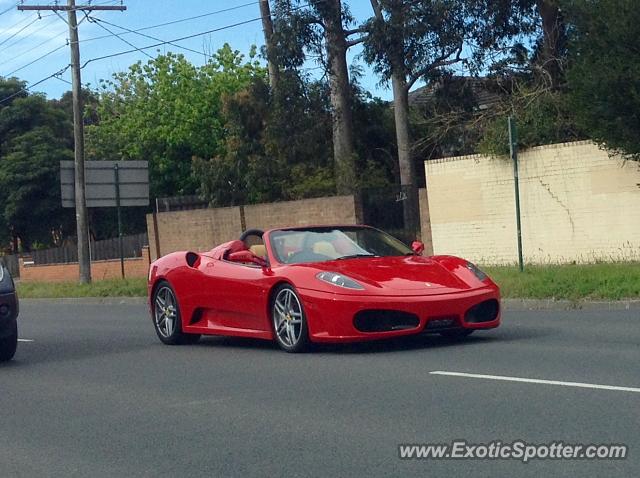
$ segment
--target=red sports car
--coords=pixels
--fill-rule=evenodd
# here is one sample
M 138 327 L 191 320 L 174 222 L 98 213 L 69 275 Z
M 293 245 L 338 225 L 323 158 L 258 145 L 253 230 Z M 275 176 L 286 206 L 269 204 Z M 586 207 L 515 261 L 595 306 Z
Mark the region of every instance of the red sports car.
M 287 352 L 301 352 L 313 342 L 342 342 L 378 339 L 425 333 L 437 333 L 452 337 L 464 337 L 476 330 L 498 327 L 500 320 L 500 290 L 490 278 L 470 262 L 454 256 L 421 256 L 423 245 L 416 241 L 411 248 L 388 234 L 369 226 L 318 226 L 246 231 L 236 240 L 225 243 L 207 252 L 174 252 L 151 263 L 148 286 L 150 309 L 157 335 L 164 344 L 194 343 L 202 334 L 250 337 L 275 341 Z

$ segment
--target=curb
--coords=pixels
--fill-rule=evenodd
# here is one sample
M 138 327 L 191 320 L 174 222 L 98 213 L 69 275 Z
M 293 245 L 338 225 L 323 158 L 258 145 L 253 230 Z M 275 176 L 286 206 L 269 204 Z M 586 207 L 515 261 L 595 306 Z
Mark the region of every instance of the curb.
M 147 305 L 147 297 L 83 297 L 81 298 L 28 298 L 20 299 L 20 304 L 35 304 L 52 303 L 62 305 Z
M 640 299 L 632 299 L 616 301 L 601 301 L 579 300 L 575 301 L 567 300 L 545 299 L 515 299 L 507 298 L 502 300 L 503 309 L 516 311 L 529 310 L 600 310 L 604 311 L 609 310 L 640 310 Z
M 640 310 L 640 299 L 632 299 L 617 301 L 587 301 L 583 300 L 579 301 L 547 299 L 517 299 L 507 298 L 502 300 L 502 305 L 504 310 L 512 311 L 535 310 Z M 21 299 L 20 302 L 26 304 L 52 303 L 66 305 L 147 305 L 147 297 L 98 297 L 92 298 L 43 298 L 33 299 L 29 298 Z

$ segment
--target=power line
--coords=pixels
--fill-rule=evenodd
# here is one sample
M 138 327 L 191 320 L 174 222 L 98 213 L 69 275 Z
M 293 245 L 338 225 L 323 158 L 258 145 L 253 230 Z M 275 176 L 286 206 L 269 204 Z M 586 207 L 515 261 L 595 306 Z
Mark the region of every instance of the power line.
M 26 93 L 36 86 L 50 79 L 57 77 L 61 75 L 69 69 L 71 65 L 69 64 L 63 68 L 56 72 L 40 80 L 33 84 L 21 89 L 10 95 L 0 100 L 0 104 L 5 102 L 23 93 Z
M 190 35 L 167 41 L 164 41 L 151 45 L 134 49 L 94 58 L 86 61 L 81 67 L 81 69 L 87 66 L 89 63 L 122 55 L 169 44 L 228 29 L 257 21 L 262 20 L 262 16 L 255 18 L 227 25 L 214 29 Z M 49 79 L 59 76 L 69 69 L 71 65 L 68 65 L 59 71 L 42 79 L 34 84 L 0 100 L 0 104 L 16 96 L 16 95 L 27 91 Z M 291 9 L 291 11 L 299 10 L 310 6 L 310 4 L 307 4 Z M 151 27 L 145 27 L 145 29 L 156 28 L 159 25 Z M 240 6 L 234 8 L 240 8 Z
M 95 18 L 92 17 L 92 19 L 98 22 L 105 23 L 109 25 L 123 30 L 128 33 L 134 33 L 140 36 L 153 40 L 162 42 L 163 40 L 157 37 L 145 34 L 135 30 L 133 30 L 114 24 L 103 19 Z M 168 42 L 168 44 L 181 49 L 208 57 L 206 53 L 197 50 L 182 46 L 176 43 Z M 124 35 L 125 33 L 120 34 Z
M 29 32 L 29 35 L 34 35 L 39 32 L 53 24 L 54 23 L 50 21 L 49 23 L 46 23 L 35 30 L 31 32 Z M 20 42 L 24 40 L 26 37 L 22 38 L 19 38 L 13 42 L 3 48 L 0 52 L 3 52 Z M 41 19 L 45 17 L 43 17 L 38 18 Z M 52 20 L 55 22 L 55 19 Z M 51 15 L 46 15 L 49 16 Z
M 189 21 L 206 17 L 235 10 L 249 6 L 255 5 L 255 2 L 251 2 L 243 4 L 237 6 L 228 8 L 194 16 L 163 23 L 140 28 L 131 30 L 127 30 L 131 33 L 137 33 L 139 32 L 171 25 L 183 22 Z M 93 37 L 82 40 L 82 42 L 86 42 L 91 41 L 102 39 L 109 37 L 109 35 L 103 35 L 101 36 Z
M 111 37 L 115 36 L 131 46 L 137 51 L 141 52 L 148 56 L 152 57 L 120 37 L 126 34 L 133 33 L 166 44 L 207 57 L 209 55 L 200 51 L 176 44 L 171 41 L 165 42 L 161 39 L 153 36 L 139 33 L 143 31 L 193 20 L 228 12 L 255 5 L 255 2 L 249 2 L 235 6 L 172 21 L 144 27 L 137 29 L 130 29 L 93 17 L 91 18 L 107 24 L 125 31 L 126 33 L 117 34 L 106 29 L 110 35 L 103 35 L 89 38 L 79 41 L 82 43 Z M 19 57 L 51 41 L 56 38 L 46 40 L 14 57 L 14 60 Z M 101 3 L 105 5 L 118 3 L 118 0 L 112 0 Z M 41 17 L 44 18 L 54 15 L 54 13 Z M 20 71 L 23 67 L 13 71 Z M 74 10 L 83 10 L 79 7 Z M 42 58 L 47 57 L 44 54 Z M 13 8 L 12 6 L 8 11 Z
M 38 16 L 35 18 L 29 23 L 25 26 L 19 30 L 18 30 L 11 35 L 0 43 L 0 46 L 4 44 L 22 32 L 40 19 L 40 17 Z
M 0 12 L 0 16 L 5 14 L 9 12 L 15 8 L 18 4 L 19 3 L 15 3 L 15 4 Z
M 154 57 L 144 51 L 139 49 L 133 44 L 120 36 L 120 35 L 113 32 L 103 25 L 99 19 L 92 17 L 87 16 L 88 21 L 94 23 L 122 41 L 136 50 L 139 51 L 151 59 Z
M 14 61 L 19 58 L 32 51 L 37 49 L 42 46 L 52 41 L 61 37 L 62 36 L 66 35 L 66 31 L 54 37 L 46 39 L 40 43 L 30 48 L 19 53 L 10 60 Z
M 68 46 L 68 42 L 44 54 L 30 62 L 4 75 L 8 77 L 17 72 L 41 60 L 67 46 Z

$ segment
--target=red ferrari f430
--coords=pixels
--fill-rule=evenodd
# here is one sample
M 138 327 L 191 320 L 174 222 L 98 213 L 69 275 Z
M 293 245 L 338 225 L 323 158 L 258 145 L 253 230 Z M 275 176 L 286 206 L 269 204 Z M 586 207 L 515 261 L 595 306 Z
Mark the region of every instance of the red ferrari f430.
M 417 241 L 410 248 L 397 239 L 377 229 L 366 226 L 321 226 L 283 228 L 264 231 L 253 229 L 245 232 L 236 240 L 222 244 L 207 252 L 173 252 L 151 263 L 148 286 L 150 310 L 157 335 L 164 344 L 194 343 L 203 335 L 222 335 L 274 340 L 287 352 L 305 351 L 311 343 L 365 341 L 416 334 L 435 333 L 451 337 L 464 337 L 477 330 L 496 328 L 500 322 L 500 295 L 498 286 L 484 273 L 469 261 L 453 256 L 422 256 L 423 245 Z

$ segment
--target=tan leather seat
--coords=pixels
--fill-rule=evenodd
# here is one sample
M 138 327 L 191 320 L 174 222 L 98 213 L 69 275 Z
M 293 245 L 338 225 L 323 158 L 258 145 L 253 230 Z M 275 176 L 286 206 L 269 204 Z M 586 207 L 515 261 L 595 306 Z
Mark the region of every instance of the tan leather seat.
M 263 258 L 267 256 L 266 248 L 264 244 L 257 244 L 255 245 L 251 245 L 249 249 L 255 256 Z
M 319 241 L 313 245 L 313 252 L 317 254 L 323 255 L 329 257 L 333 259 L 340 257 L 340 254 L 336 251 L 334 247 L 330 242 L 324 241 Z

